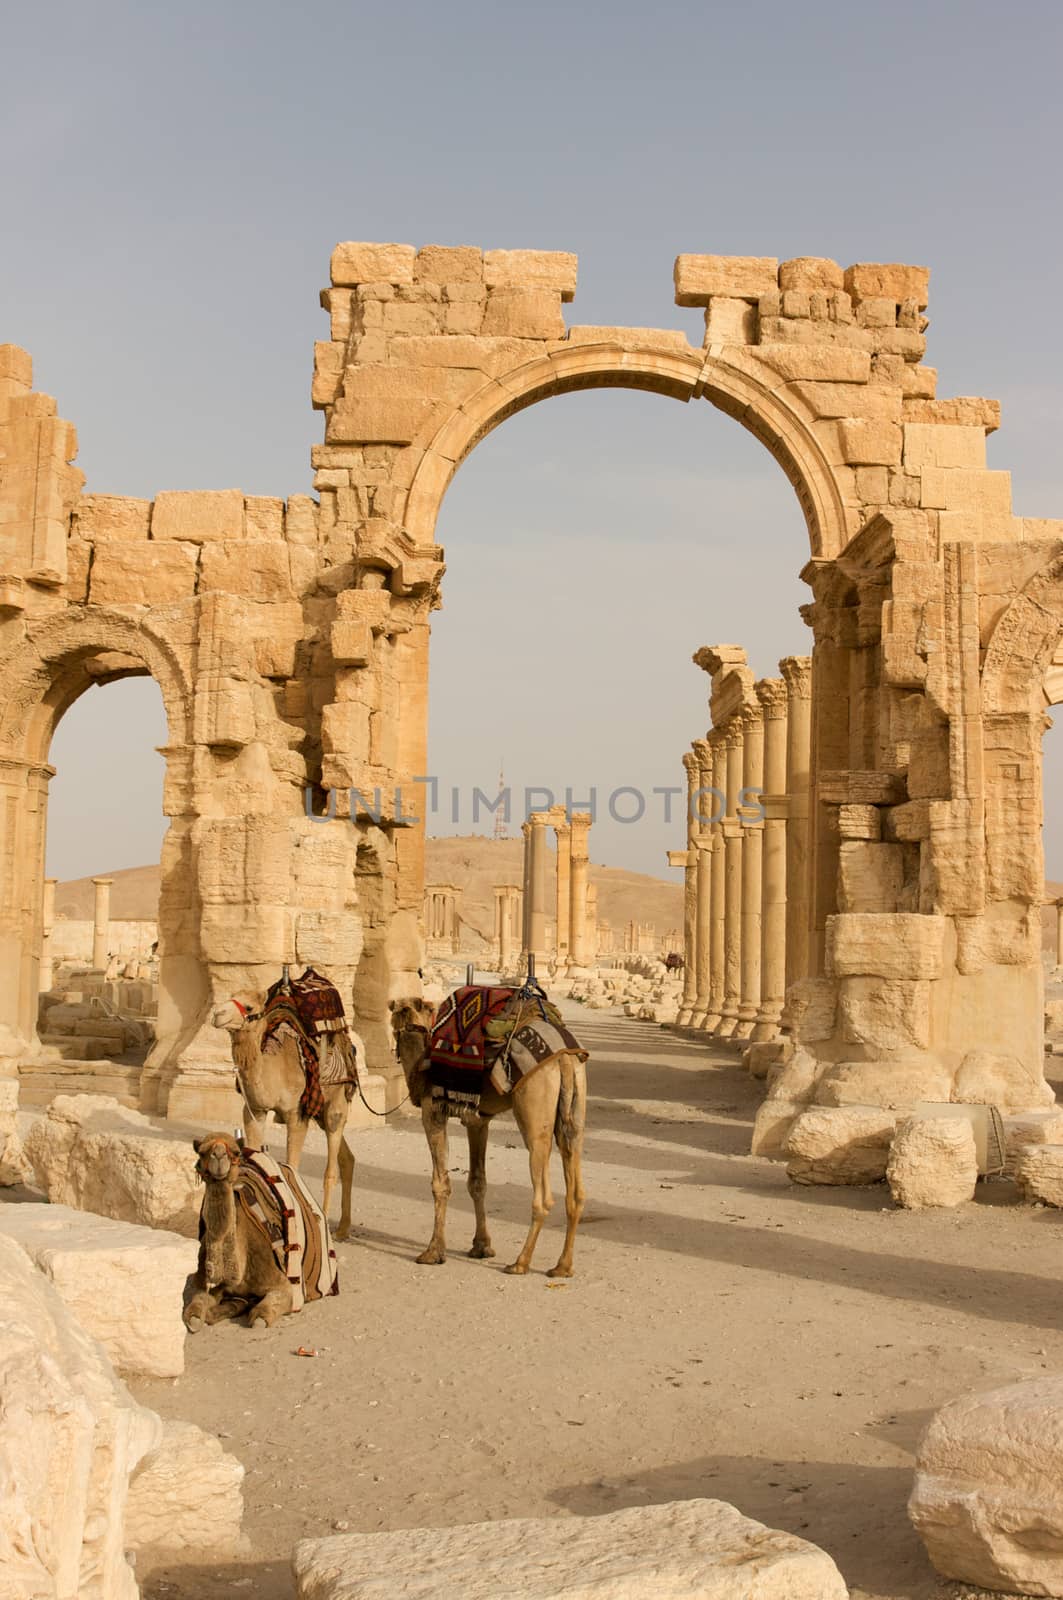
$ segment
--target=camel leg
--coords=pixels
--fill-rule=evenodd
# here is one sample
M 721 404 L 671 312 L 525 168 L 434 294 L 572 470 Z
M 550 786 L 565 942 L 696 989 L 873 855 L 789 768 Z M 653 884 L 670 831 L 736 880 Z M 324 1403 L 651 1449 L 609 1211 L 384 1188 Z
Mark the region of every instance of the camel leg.
M 486 1154 L 490 1122 L 483 1117 L 474 1122 L 470 1121 L 466 1126 L 470 1163 L 468 1181 L 468 1188 L 475 1207 L 476 1223 L 473 1245 L 469 1252 L 470 1257 L 478 1259 L 493 1257 L 496 1253 L 492 1248 L 487 1226 L 485 1199 L 486 1189 Z
M 551 1152 L 556 1099 L 556 1092 L 550 1101 L 548 1114 L 541 1094 L 528 1097 L 515 1094 L 513 1104 L 514 1113 L 528 1152 L 532 1187 L 532 1218 L 528 1233 L 517 1260 L 504 1269 L 508 1274 L 523 1275 L 528 1271 L 541 1229 L 553 1203 L 549 1174 L 549 1161 Z M 550 1070 L 542 1067 L 534 1076 L 529 1087 Z
M 302 1153 L 309 1127 L 309 1122 L 300 1116 L 297 1111 L 291 1111 L 286 1114 L 285 1128 L 286 1138 L 286 1148 L 285 1163 L 294 1171 L 298 1171 Z
M 244 1141 L 246 1147 L 255 1151 L 264 1151 L 266 1147 L 265 1136 L 265 1128 L 268 1111 L 258 1108 L 253 1108 L 245 1099 L 243 1119 Z
M 335 1240 L 344 1241 L 349 1237 L 351 1229 L 352 1190 L 355 1165 L 355 1158 L 346 1137 L 341 1135 L 338 1150 L 338 1159 L 341 1189 L 341 1216 L 339 1226 L 334 1232 Z
M 451 1185 L 447 1165 L 447 1120 L 439 1104 L 429 1094 L 422 1102 L 422 1120 L 432 1159 L 433 1172 L 431 1184 L 434 1202 L 434 1223 L 432 1237 L 427 1247 L 417 1258 L 418 1264 L 442 1264 L 446 1260 L 445 1241 L 445 1226 L 447 1205 L 451 1190 Z
M 263 1326 L 268 1328 L 292 1309 L 292 1287 L 286 1283 L 269 1290 L 251 1309 L 249 1315 L 249 1323 L 251 1327 Z
M 581 1166 L 583 1132 L 582 1127 L 571 1140 L 560 1128 L 556 1134 L 562 1159 L 565 1180 L 566 1232 L 562 1252 L 556 1265 L 546 1275 L 552 1278 L 572 1277 L 573 1273 L 573 1252 L 576 1233 L 582 1213 L 585 1197 Z
M 327 1223 L 332 1193 L 340 1174 L 340 1149 L 347 1117 L 347 1105 L 345 1099 L 342 1106 L 327 1105 L 324 1114 L 324 1121 L 327 1143 L 327 1153 L 324 1177 L 322 1207 Z M 350 1229 L 349 1195 L 345 1199 L 346 1211 L 346 1228 L 342 1220 L 336 1237 L 345 1238 Z M 353 1158 L 350 1166 L 353 1174 Z

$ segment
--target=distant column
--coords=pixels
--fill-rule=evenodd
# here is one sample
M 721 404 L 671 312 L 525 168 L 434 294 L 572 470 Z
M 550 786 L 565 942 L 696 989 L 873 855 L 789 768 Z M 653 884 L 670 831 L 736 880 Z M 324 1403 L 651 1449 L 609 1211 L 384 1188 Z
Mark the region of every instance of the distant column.
M 717 819 L 710 824 L 706 824 L 711 842 L 711 856 L 709 897 L 710 901 L 709 920 L 710 925 L 708 1010 L 702 1025 L 708 1031 L 714 1031 L 721 1019 L 725 987 L 725 844 L 723 821 L 726 799 L 726 744 L 722 730 L 713 728 L 708 737 L 712 764 L 702 779 L 716 791 L 703 801 L 707 814 Z
M 521 947 L 522 955 L 525 959 L 530 950 L 530 926 L 531 897 L 530 888 L 531 858 L 531 825 L 528 820 L 521 824 L 523 843 L 522 870 L 522 902 Z
M 762 679 L 755 687 L 764 712 L 764 801 L 767 814 L 763 829 L 761 955 L 761 1001 L 752 1037 L 756 1040 L 773 1039 L 779 1031 L 786 979 L 786 822 L 785 818 L 787 690 L 781 679 Z
M 535 811 L 529 818 L 529 877 L 528 948 L 538 961 L 546 960 L 547 889 L 547 854 L 546 841 L 547 813 Z
M 732 715 L 727 721 L 724 732 L 726 752 L 726 809 L 721 825 L 725 844 L 724 858 L 725 868 L 724 995 L 720 1022 L 714 1031 L 717 1037 L 730 1038 L 738 1024 L 741 990 L 742 895 L 742 864 L 743 830 L 737 816 L 738 796 L 742 783 L 743 759 L 743 728 L 740 716 Z
M 1063 967 L 1063 897 L 1055 902 L 1057 913 L 1056 940 L 1056 969 Z
M 694 854 L 695 918 L 693 963 L 694 973 L 694 1000 L 691 1015 L 691 1027 L 706 1027 L 711 1005 L 710 988 L 711 903 L 712 825 L 713 796 L 703 792 L 700 797 L 695 797 L 695 814 L 690 834 Z M 713 776 L 713 751 L 711 733 L 708 739 L 694 741 L 692 748 L 695 782 L 694 789 L 704 791 L 711 787 Z
M 580 968 L 590 966 L 594 960 L 587 938 L 587 896 L 589 863 L 588 840 L 591 817 L 590 812 L 573 812 L 570 817 L 570 910 L 569 914 L 570 966 Z
M 697 897 L 697 862 L 696 845 L 697 819 L 694 813 L 696 791 L 698 787 L 698 763 L 693 751 L 687 751 L 682 758 L 686 776 L 686 849 L 684 862 L 683 975 L 683 991 L 676 1025 L 689 1026 L 694 1012 L 697 990 L 696 959 Z
M 752 1036 L 759 1011 L 761 995 L 762 848 L 763 844 L 763 821 L 757 820 L 760 796 L 764 787 L 764 726 L 762 709 L 759 700 L 742 711 L 743 743 L 742 790 L 753 791 L 752 799 L 739 807 L 738 819 L 741 826 L 742 911 L 741 916 L 741 993 L 738 1021 L 732 1037 L 748 1039 Z
M 105 970 L 108 963 L 108 949 L 110 910 L 110 890 L 114 879 L 101 877 L 92 879 L 95 891 L 92 964 L 94 969 Z
M 809 974 L 809 923 L 810 919 L 808 843 L 809 833 L 809 781 L 811 714 L 811 658 L 793 656 L 780 661 L 780 668 L 788 690 L 787 754 L 787 836 L 786 859 L 787 886 L 786 987 Z
M 460 904 L 463 891 L 457 887 L 451 887 L 448 894 L 448 902 L 447 909 L 449 928 L 449 937 L 453 953 L 459 953 L 461 946 L 461 931 L 462 921 L 460 911 Z
M 553 824 L 555 834 L 557 855 L 556 874 L 556 926 L 555 949 L 558 958 L 568 955 L 570 950 L 570 888 L 571 828 L 562 811 Z
M 598 907 L 598 891 L 596 885 L 588 883 L 586 894 L 586 909 L 587 941 L 593 963 L 597 958 L 599 947 Z
M 46 878 L 44 882 L 42 916 L 42 943 L 39 973 L 39 988 L 42 993 L 50 989 L 53 981 L 53 961 L 51 947 L 51 940 L 54 921 L 55 892 L 58 879 L 54 878 Z

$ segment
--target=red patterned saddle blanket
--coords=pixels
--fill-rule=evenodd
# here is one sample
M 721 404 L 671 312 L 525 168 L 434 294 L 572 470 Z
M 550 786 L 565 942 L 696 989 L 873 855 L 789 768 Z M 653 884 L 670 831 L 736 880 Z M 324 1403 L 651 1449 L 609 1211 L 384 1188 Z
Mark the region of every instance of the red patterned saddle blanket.
M 356 1052 L 351 1039 L 341 997 L 333 984 L 310 966 L 301 976 L 285 985 L 282 979 L 269 990 L 262 1012 L 265 1023 L 261 1045 L 263 1053 L 276 1049 L 285 1038 L 293 1038 L 300 1052 L 306 1080 L 305 1089 L 300 1101 L 300 1114 L 308 1120 L 320 1115 L 324 1107 L 323 1085 L 344 1084 L 348 1100 L 352 1098 L 358 1083 Z
M 452 992 L 438 1008 L 430 1033 L 428 1075 L 434 1098 L 443 1100 L 450 1109 L 476 1111 L 482 1093 L 490 1085 L 500 1094 L 508 1093 L 519 1079 L 564 1051 L 576 1051 L 584 1061 L 588 1057 L 543 993 L 532 994 L 512 986 L 465 985 Z

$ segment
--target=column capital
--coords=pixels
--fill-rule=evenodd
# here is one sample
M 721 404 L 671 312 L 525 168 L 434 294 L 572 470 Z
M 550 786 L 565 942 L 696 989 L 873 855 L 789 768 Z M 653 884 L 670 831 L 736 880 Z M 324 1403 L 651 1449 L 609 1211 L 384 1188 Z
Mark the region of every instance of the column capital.
M 735 719 L 741 726 L 744 732 L 754 732 L 762 727 L 764 718 L 763 706 L 758 702 L 745 705 L 736 715 Z
M 682 764 L 688 776 L 692 776 L 698 771 L 699 761 L 694 749 L 694 748 L 684 753 L 682 757 Z
M 779 666 L 791 697 L 806 699 L 811 697 L 812 659 L 807 656 L 789 656 L 780 661 Z
M 742 745 L 745 731 L 741 714 L 729 718 L 721 731 L 723 738 L 723 742 L 728 751 L 738 748 Z
M 534 829 L 544 829 L 548 826 L 550 819 L 549 812 L 543 811 L 529 813 L 527 827 Z
M 113 877 L 92 877 L 91 882 L 95 885 L 101 887 L 113 885 Z
M 586 832 L 592 824 L 592 817 L 590 812 L 572 812 L 570 818 L 570 826 L 573 832 L 580 829 Z
M 764 678 L 755 683 L 755 690 L 766 721 L 781 720 L 786 716 L 789 697 L 786 682 L 780 678 Z

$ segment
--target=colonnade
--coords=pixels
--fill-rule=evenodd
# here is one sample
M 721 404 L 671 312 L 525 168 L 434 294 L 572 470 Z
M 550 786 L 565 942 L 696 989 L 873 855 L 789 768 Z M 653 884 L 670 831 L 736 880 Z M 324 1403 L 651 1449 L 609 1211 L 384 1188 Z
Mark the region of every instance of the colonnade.
M 548 810 L 530 813 L 521 828 L 524 841 L 523 876 L 522 958 L 532 955 L 543 962 L 552 955 L 558 963 L 574 969 L 593 965 L 597 951 L 597 891 L 589 883 L 588 835 L 592 820 L 591 812 L 568 812 L 563 806 L 556 806 Z M 548 845 L 546 829 L 553 826 L 556 842 L 556 868 L 554 902 L 554 937 L 550 948 L 548 916 Z
M 426 947 L 429 954 L 451 954 L 459 951 L 461 921 L 459 907 L 462 890 L 457 886 L 450 884 L 425 886 L 424 915 Z
M 720 645 L 699 650 L 693 660 L 712 676 L 711 729 L 683 755 L 687 796 L 687 850 L 668 853 L 671 864 L 684 866 L 684 986 L 678 1023 L 726 1038 L 765 1040 L 778 1034 L 786 987 L 806 974 L 808 954 L 808 799 L 811 693 L 811 658 L 790 656 L 780 662 L 780 677 L 755 680 L 743 649 Z

